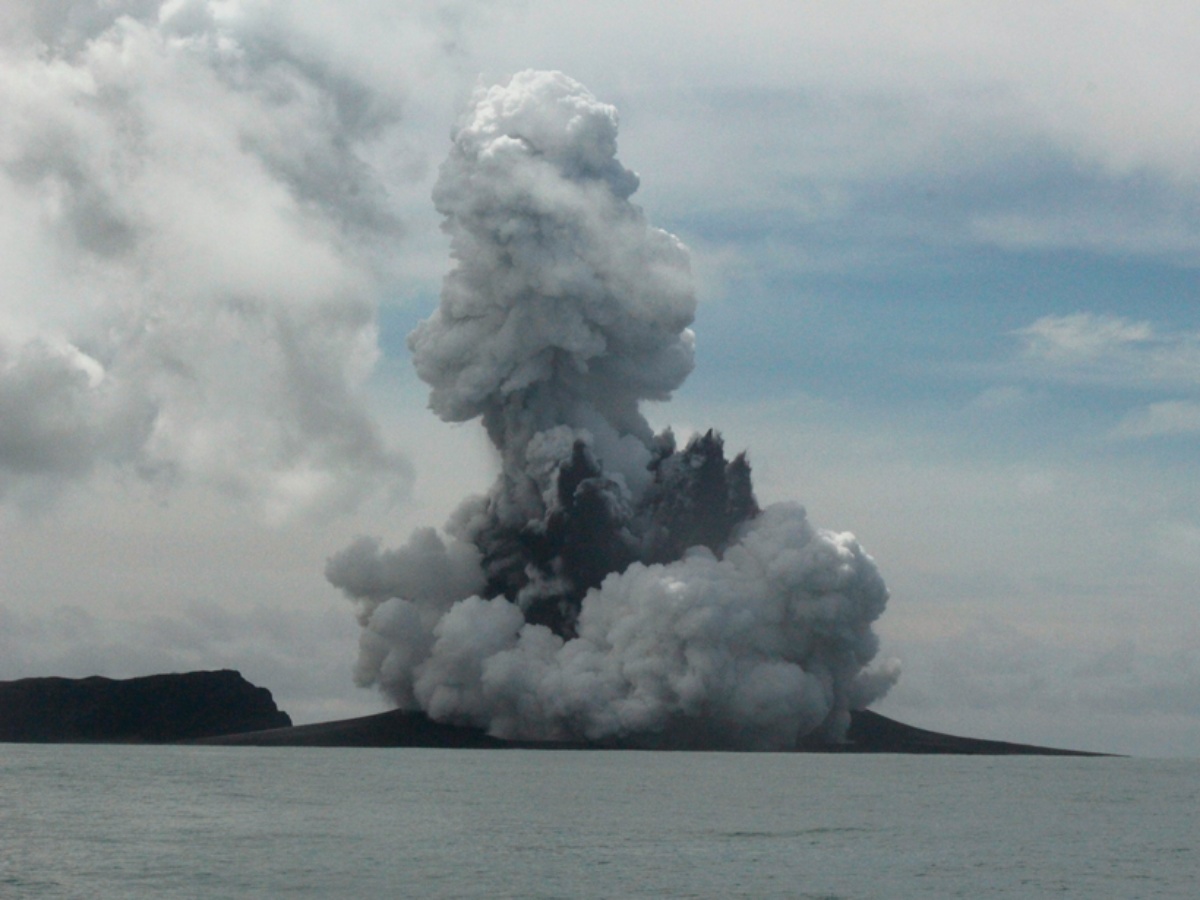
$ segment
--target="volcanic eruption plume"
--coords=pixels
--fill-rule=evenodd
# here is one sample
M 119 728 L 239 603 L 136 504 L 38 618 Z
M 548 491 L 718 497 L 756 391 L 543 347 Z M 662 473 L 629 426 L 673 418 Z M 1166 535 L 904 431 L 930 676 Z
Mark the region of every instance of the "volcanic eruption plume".
M 881 696 L 899 674 L 893 663 L 866 672 L 878 648 L 871 624 L 884 610 L 888 594 L 874 564 L 851 535 L 817 530 L 795 503 L 758 507 L 746 457 L 726 458 L 721 437 L 711 430 L 678 447 L 671 431 L 655 435 L 639 411 L 640 400 L 666 400 L 692 370 L 694 298 L 686 249 L 674 236 L 651 226 L 631 198 L 639 179 L 616 159 L 616 111 L 561 73 L 528 71 L 474 95 L 433 192 L 455 257 L 437 310 L 408 338 L 418 373 L 431 387 L 430 408 L 448 422 L 480 418 L 500 457 L 501 471 L 488 495 L 465 499 L 442 532 L 421 528 L 398 550 L 362 537 L 328 561 L 327 579 L 356 602 L 362 631 L 356 680 L 377 685 L 401 707 L 508 738 L 602 740 L 648 745 L 787 748 L 803 736 L 841 737 L 849 712 Z

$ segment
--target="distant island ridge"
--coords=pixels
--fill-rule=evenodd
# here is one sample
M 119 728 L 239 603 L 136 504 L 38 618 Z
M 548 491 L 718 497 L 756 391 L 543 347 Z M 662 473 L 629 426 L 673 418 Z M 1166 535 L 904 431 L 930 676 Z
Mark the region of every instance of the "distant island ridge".
M 567 742 L 507 741 L 489 735 L 480 729 L 437 723 L 422 713 L 395 710 L 350 719 L 296 726 L 276 705 L 269 689 L 255 686 L 234 670 L 224 670 L 155 675 L 121 680 L 96 676 L 80 679 L 46 677 L 0 682 L 0 742 L 189 744 L 284 747 L 396 747 L 571 750 L 592 749 L 698 749 L 648 745 L 645 741 Z M 868 710 L 853 711 L 844 743 L 800 741 L 795 752 L 862 753 L 1105 756 L 1097 753 L 947 735 L 910 726 Z
M 0 741 L 59 743 L 90 742 L 168 743 L 222 735 L 291 727 L 289 715 L 279 710 L 269 690 L 255 686 L 234 670 L 224 670 L 154 675 L 120 680 L 96 676 L 79 679 L 43 677 L 0 682 Z

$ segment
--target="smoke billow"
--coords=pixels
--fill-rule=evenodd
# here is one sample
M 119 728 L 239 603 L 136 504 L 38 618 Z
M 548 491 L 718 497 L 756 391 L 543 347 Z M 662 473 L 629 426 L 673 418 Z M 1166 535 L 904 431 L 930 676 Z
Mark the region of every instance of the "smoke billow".
M 523 72 L 503 85 L 479 90 L 458 129 L 434 192 L 456 260 L 435 313 L 409 336 L 417 372 L 431 387 L 431 409 L 448 422 L 480 418 L 500 457 L 501 471 L 489 494 L 464 500 L 442 533 L 422 528 L 399 550 L 362 538 L 329 560 L 328 580 L 356 601 L 363 629 L 356 678 L 378 686 L 401 707 L 510 738 L 612 740 L 652 745 L 784 748 L 806 735 L 840 738 L 850 711 L 880 697 L 898 675 L 893 663 L 865 672 L 878 647 L 870 625 L 883 611 L 888 594 L 874 564 L 853 537 L 814 529 L 798 504 L 758 507 L 746 457 L 727 458 L 720 435 L 710 430 L 679 447 L 671 431 L 655 435 L 638 409 L 642 400 L 666 400 L 693 368 L 693 297 L 687 252 L 675 237 L 650 225 L 631 199 L 639 179 L 616 159 L 616 111 L 561 73 Z

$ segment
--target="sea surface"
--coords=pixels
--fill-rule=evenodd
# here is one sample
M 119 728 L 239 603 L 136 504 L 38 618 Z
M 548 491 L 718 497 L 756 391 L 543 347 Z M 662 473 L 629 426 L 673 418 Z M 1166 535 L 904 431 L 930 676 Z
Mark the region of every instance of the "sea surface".
M 0 898 L 508 897 L 849 898 L 967 897 L 1194 898 L 1200 895 L 1200 761 L 1066 758 L 865 756 L 778 754 L 0 745 Z

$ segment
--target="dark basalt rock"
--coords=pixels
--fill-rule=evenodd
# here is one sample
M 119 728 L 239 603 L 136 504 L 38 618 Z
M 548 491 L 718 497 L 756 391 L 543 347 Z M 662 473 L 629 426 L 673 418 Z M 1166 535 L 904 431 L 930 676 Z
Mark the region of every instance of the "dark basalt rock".
M 118 681 L 98 676 L 80 679 L 49 677 L 0 682 L 0 742 L 74 742 L 165 743 L 291 726 L 290 716 L 278 709 L 269 690 L 251 684 L 236 671 L 225 670 L 155 675 Z

